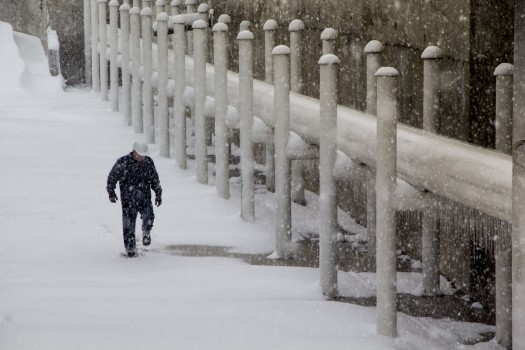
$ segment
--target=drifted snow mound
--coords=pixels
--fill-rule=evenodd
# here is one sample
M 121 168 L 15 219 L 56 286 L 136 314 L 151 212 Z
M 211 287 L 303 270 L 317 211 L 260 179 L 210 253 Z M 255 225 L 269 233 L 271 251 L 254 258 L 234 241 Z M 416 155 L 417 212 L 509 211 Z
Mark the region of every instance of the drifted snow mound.
M 63 79 L 62 76 L 52 77 L 49 71 L 48 60 L 41 42 L 38 38 L 28 35 L 22 33 L 14 32 L 12 26 L 8 23 L 0 21 L 0 43 L 2 43 L 2 50 L 0 50 L 0 97 L 10 97 L 23 94 L 46 96 L 59 94 L 63 93 Z

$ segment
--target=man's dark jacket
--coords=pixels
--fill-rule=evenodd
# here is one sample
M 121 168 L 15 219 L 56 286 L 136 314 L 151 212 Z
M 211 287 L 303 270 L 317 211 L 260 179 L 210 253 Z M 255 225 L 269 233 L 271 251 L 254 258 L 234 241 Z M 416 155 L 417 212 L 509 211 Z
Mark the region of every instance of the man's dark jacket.
M 107 182 L 107 190 L 109 194 L 114 193 L 116 187 L 116 183 L 119 182 L 121 199 L 123 203 L 131 201 L 140 202 L 147 200 L 151 201 L 151 190 L 153 190 L 158 198 L 162 196 L 162 191 L 159 180 L 159 177 L 152 159 L 146 156 L 142 161 L 134 160 L 131 153 L 118 159 L 109 174 Z

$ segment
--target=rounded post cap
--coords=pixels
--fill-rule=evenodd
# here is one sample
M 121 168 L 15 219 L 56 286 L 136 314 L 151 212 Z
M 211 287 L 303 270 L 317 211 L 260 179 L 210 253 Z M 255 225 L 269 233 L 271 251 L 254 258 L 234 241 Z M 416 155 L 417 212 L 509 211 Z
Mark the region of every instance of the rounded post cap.
M 158 14 L 156 18 L 158 22 L 159 21 L 163 21 L 167 22 L 169 20 L 169 16 L 166 12 L 162 12 Z
M 227 32 L 228 30 L 228 25 L 225 23 L 219 22 L 214 25 L 212 29 L 213 32 Z
M 184 24 L 186 23 L 185 16 L 183 15 L 174 15 L 176 16 L 172 16 L 173 25 L 174 24 Z
M 197 11 L 199 13 L 208 13 L 210 9 L 209 10 L 209 6 L 205 3 L 203 3 L 199 5 Z
M 322 56 L 321 57 L 318 62 L 319 65 L 338 65 L 340 62 L 339 58 L 336 55 L 332 54 L 326 54 Z
M 231 22 L 231 17 L 227 14 L 221 14 L 218 18 L 217 22 L 218 21 L 220 23 L 230 24 Z
M 332 28 L 327 28 L 325 29 L 324 29 L 320 37 L 321 40 L 333 40 L 337 39 L 338 35 L 338 31 Z
M 278 23 L 274 19 L 270 19 L 266 21 L 263 26 L 263 30 L 268 31 L 274 31 L 278 29 Z
M 203 20 L 198 20 L 194 22 L 192 26 L 193 29 L 204 29 L 208 27 L 208 24 Z
M 381 53 L 384 51 L 384 47 L 382 43 L 380 41 L 376 40 L 370 40 L 365 47 L 364 52 L 368 54 L 377 53 Z
M 101 3 L 107 3 L 107 0 L 99 0 L 96 2 Z
M 396 69 L 392 67 L 380 67 L 374 75 L 377 77 L 397 77 L 400 75 L 397 69 Z
M 272 55 L 290 55 L 290 49 L 288 46 L 284 45 L 279 45 L 272 49 Z
M 423 52 L 421 56 L 422 59 L 441 59 L 443 56 L 443 52 L 439 47 L 435 46 L 428 46 Z
M 152 17 L 153 15 L 152 9 L 148 7 L 144 8 L 143 8 L 140 13 L 141 16 L 147 16 Z
M 138 7 L 133 7 L 129 10 L 129 14 L 132 15 L 139 15 L 140 13 L 140 8 Z
M 182 5 L 182 1 L 180 0 L 173 0 L 170 5 L 172 7 L 178 7 Z
M 301 31 L 305 29 L 305 25 L 303 21 L 299 19 L 294 19 L 289 25 L 289 26 L 288 30 L 291 32 L 297 31 Z
M 239 33 L 236 39 L 239 40 L 252 40 L 254 39 L 254 35 L 251 31 L 247 30 L 244 30 Z
M 243 20 L 240 24 L 240 31 L 242 31 L 249 30 L 251 25 L 251 22 L 247 20 Z
M 185 5 L 195 5 L 197 2 L 197 0 L 185 0 Z
M 125 3 L 121 5 L 119 9 L 121 11 L 130 11 L 130 5 L 126 3 Z
M 164 0 L 157 0 L 156 2 L 156 6 L 166 6 L 166 1 Z
M 109 2 L 109 6 L 112 7 L 119 7 L 120 5 L 118 1 L 119 0 L 112 0 Z
M 513 76 L 514 74 L 513 69 L 514 71 L 514 67 L 512 64 L 508 63 L 502 63 L 498 65 L 495 70 L 494 73 L 495 76 Z

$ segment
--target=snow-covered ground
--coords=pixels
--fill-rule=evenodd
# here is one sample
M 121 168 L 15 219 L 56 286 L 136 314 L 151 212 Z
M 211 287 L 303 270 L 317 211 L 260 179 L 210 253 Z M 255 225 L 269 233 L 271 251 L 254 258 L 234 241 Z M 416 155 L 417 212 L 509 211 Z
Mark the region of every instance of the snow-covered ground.
M 0 22 L 0 184 L 0 317 L 0 349 L 302 349 L 444 349 L 465 348 L 459 342 L 478 338 L 481 333 L 495 330 L 490 326 L 399 315 L 399 336 L 396 340 L 376 336 L 376 309 L 325 300 L 319 289 L 319 271 L 312 268 L 253 266 L 236 259 L 213 257 L 185 257 L 173 254 L 169 246 L 190 244 L 228 247 L 237 252 L 271 254 L 274 246 L 273 227 L 274 204 L 272 194 L 257 195 L 257 223 L 251 224 L 241 221 L 238 180 L 232 179 L 232 199 L 219 199 L 213 185 L 201 185 L 196 181 L 192 161 L 188 170 L 179 170 L 174 161 L 153 155 L 164 191 L 162 206 L 155 209 L 156 217 L 152 246 L 137 259 L 123 258 L 120 204 L 110 204 L 105 189 L 107 174 L 116 159 L 130 151 L 133 141 L 143 138 L 124 125 L 120 113 L 109 112 L 109 103 L 100 101 L 99 95 L 84 87 L 61 91 L 61 79 L 49 77 L 43 50 L 34 38 L 12 32 L 10 25 Z M 350 296 L 369 296 L 374 294 L 374 275 L 340 272 L 340 292 Z M 294 208 L 294 219 L 306 232 L 315 228 L 315 209 Z M 400 287 L 407 293 L 418 294 L 420 274 L 400 274 Z M 494 348 L 489 342 L 476 348 Z M 353 225 L 347 217 L 345 225 Z

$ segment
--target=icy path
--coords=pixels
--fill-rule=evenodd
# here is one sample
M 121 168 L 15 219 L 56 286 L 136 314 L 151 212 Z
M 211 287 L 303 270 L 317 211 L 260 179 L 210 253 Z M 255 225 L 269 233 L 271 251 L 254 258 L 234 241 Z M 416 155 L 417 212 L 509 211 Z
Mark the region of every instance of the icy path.
M 393 340 L 375 336 L 375 309 L 325 301 L 318 287 L 318 269 L 252 266 L 234 259 L 181 257 L 168 253 L 167 246 L 177 244 L 229 246 L 240 252 L 271 253 L 273 245 L 272 196 L 259 196 L 256 224 L 246 224 L 239 218 L 238 187 L 229 201 L 218 199 L 214 187 L 197 184 L 192 167 L 186 171 L 178 170 L 174 161 L 154 156 L 164 190 L 164 204 L 157 210 L 152 248 L 138 259 L 121 258 L 123 247 L 121 236 L 120 206 L 109 203 L 105 189 L 106 175 L 116 159 L 130 151 L 133 141 L 141 137 L 122 124 L 121 114 L 109 112 L 109 104 L 100 102 L 98 95 L 84 89 L 73 89 L 65 94 L 50 88 L 51 93 L 31 97 L 26 93 L 0 94 L 0 238 L 3 243 L 0 247 L 0 350 L 51 349 L 414 349 L 458 349 L 458 342 L 494 328 L 481 325 L 399 316 L 400 338 Z M 26 56 L 18 68 L 28 74 Z M 0 70 L 9 70 L 0 58 Z
M 2 244 L 0 248 L 0 349 L 308 349 L 411 349 L 429 348 L 448 349 L 460 338 L 476 335 L 484 326 L 417 319 L 400 315 L 400 337 L 396 342 L 375 336 L 375 309 L 324 301 L 318 289 L 318 269 L 251 266 L 232 259 L 179 257 L 168 253 L 164 247 L 175 244 L 201 244 L 231 246 L 242 252 L 270 252 L 273 245 L 272 230 L 268 221 L 261 220 L 256 224 L 245 224 L 239 217 L 238 195 L 227 201 L 217 198 L 214 187 L 197 184 L 192 170 L 178 170 L 173 160 L 154 157 L 165 193 L 163 206 L 157 208 L 152 250 L 137 259 L 122 258 L 120 206 L 109 203 L 105 190 L 106 175 L 116 158 L 128 152 L 133 141 L 140 137 L 123 125 L 119 114 L 108 111 L 108 104 L 99 102 L 97 95 L 79 88 L 53 98 L 30 100 L 2 100 L 0 107 L 0 177 L 1 187 L 0 219 Z

